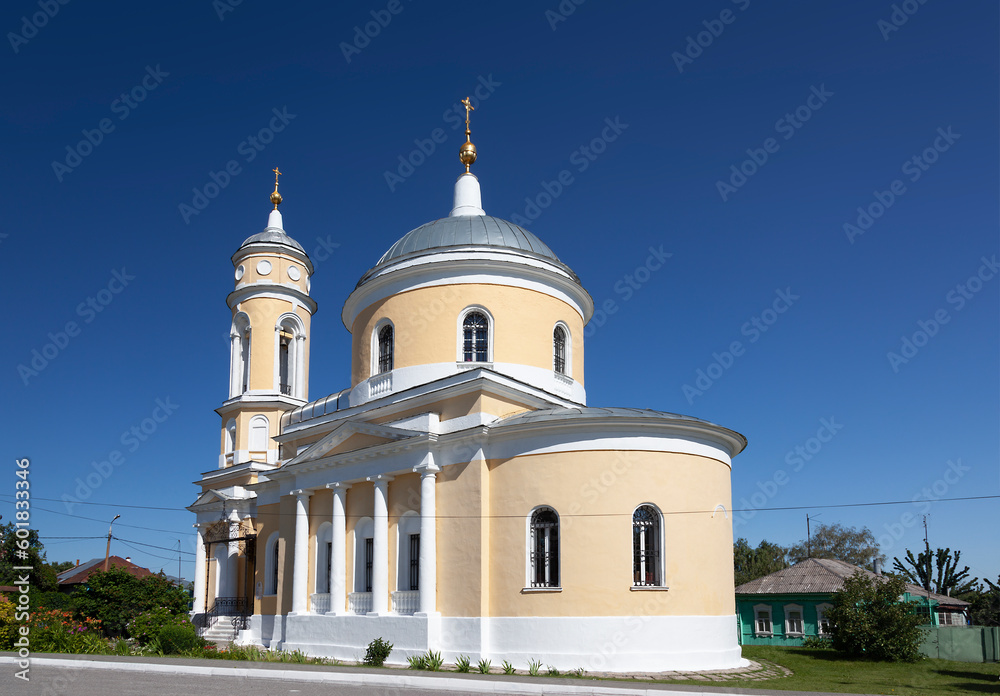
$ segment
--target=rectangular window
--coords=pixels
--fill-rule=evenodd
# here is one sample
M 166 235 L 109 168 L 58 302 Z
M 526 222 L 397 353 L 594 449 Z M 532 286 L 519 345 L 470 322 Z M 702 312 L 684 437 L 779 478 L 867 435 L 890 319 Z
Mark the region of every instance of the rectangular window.
M 420 534 L 409 534 L 409 590 L 414 591 L 419 590 L 419 562 L 420 540 Z
M 787 629 L 789 634 L 803 634 L 803 628 L 802 615 L 801 611 L 793 610 L 788 612 L 788 627 Z
M 755 632 L 759 635 L 768 635 L 772 634 L 771 615 L 770 611 L 766 609 L 758 609 L 756 612 L 756 619 Z
M 373 538 L 365 538 L 365 592 L 372 592 L 373 566 Z

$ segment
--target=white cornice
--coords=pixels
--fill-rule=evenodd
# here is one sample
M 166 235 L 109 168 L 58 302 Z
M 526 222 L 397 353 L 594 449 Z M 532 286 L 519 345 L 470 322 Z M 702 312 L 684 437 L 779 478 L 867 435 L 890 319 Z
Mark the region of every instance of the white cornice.
M 315 314 L 318 307 L 317 303 L 307 293 L 289 285 L 274 283 L 262 282 L 258 283 L 246 284 L 237 288 L 227 296 L 227 304 L 232 310 L 240 303 L 252 298 L 263 298 L 278 299 L 288 301 L 296 301 L 306 307 L 311 314 Z
M 219 408 L 215 409 L 216 413 L 223 417 L 237 411 L 244 410 L 267 409 L 271 408 L 285 411 L 296 408 L 305 404 L 305 400 L 284 395 L 276 391 L 258 393 L 250 392 L 239 395 L 226 401 Z
M 445 252 L 419 257 L 406 266 L 393 265 L 374 275 L 351 293 L 344 305 L 341 319 L 350 332 L 358 314 L 375 301 L 413 289 L 467 283 L 493 284 L 527 288 L 548 294 L 569 304 L 581 315 L 584 325 L 590 320 L 594 308 L 593 299 L 581 285 L 561 268 L 544 260 L 513 252 L 462 251 L 458 252 Z

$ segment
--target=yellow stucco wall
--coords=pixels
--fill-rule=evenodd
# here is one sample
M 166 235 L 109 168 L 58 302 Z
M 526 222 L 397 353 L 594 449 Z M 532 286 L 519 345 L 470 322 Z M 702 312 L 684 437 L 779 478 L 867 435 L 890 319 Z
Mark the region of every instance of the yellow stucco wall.
M 583 384 L 584 354 L 582 343 L 575 340 L 583 331 L 582 318 L 570 305 L 545 294 L 527 289 L 496 285 L 465 284 L 415 289 L 397 294 L 373 304 L 359 313 L 352 328 L 352 387 L 371 376 L 372 331 L 381 319 L 389 318 L 395 326 L 394 368 L 400 368 L 426 364 L 457 362 L 458 315 L 470 305 L 484 306 L 495 319 L 493 361 L 527 365 L 551 370 L 553 365 L 552 333 L 557 321 L 563 321 L 570 329 L 572 344 L 572 377 Z

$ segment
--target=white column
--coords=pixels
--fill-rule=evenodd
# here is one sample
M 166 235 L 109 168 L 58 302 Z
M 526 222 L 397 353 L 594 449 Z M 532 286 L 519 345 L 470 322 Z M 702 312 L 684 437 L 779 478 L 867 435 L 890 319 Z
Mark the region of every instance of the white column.
M 221 588 L 224 597 L 236 597 L 238 589 L 238 561 L 239 543 L 231 541 L 226 544 L 227 551 L 223 581 Z M 233 509 L 228 516 L 229 524 L 229 538 L 232 539 L 239 536 L 239 512 Z
M 334 483 L 326 486 L 333 491 L 331 559 L 330 594 L 330 615 L 343 615 L 347 613 L 346 606 L 346 587 L 345 583 L 346 567 L 346 518 L 345 509 L 346 493 L 351 484 Z
M 206 564 L 207 562 L 204 541 L 204 537 L 199 524 L 196 524 L 196 550 L 194 588 L 193 609 L 192 613 L 202 613 L 206 611 Z
M 298 335 L 295 340 L 295 346 L 294 365 L 295 372 L 294 376 L 295 382 L 293 396 L 302 399 L 306 399 L 305 378 L 305 335 Z
M 434 463 L 433 454 L 429 452 L 426 466 L 421 469 L 420 500 L 419 591 L 419 612 L 423 614 L 433 614 L 436 610 L 436 501 L 435 496 L 436 474 L 439 469 Z
M 291 615 L 307 613 L 309 526 L 308 522 L 309 500 L 313 492 L 299 489 L 291 492 L 296 496 L 295 530 L 293 560 L 292 597 Z
M 388 495 L 387 491 L 388 483 L 392 477 L 380 475 L 369 478 L 374 484 L 374 522 L 372 582 L 372 614 L 377 615 L 387 614 L 389 610 L 388 601 Z
M 242 377 L 240 369 L 240 338 L 238 334 L 231 334 L 231 360 L 230 383 L 230 389 L 229 394 L 230 398 L 234 397 L 239 394 L 240 386 L 240 381 Z

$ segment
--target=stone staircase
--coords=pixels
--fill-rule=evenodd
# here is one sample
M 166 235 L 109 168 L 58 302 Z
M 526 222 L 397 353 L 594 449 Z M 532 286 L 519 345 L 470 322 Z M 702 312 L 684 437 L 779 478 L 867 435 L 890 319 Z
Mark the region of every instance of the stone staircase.
M 219 615 L 212 626 L 199 632 L 202 638 L 221 647 L 227 645 L 234 640 L 238 634 L 238 630 L 233 626 L 233 620 L 239 617 L 233 616 Z

